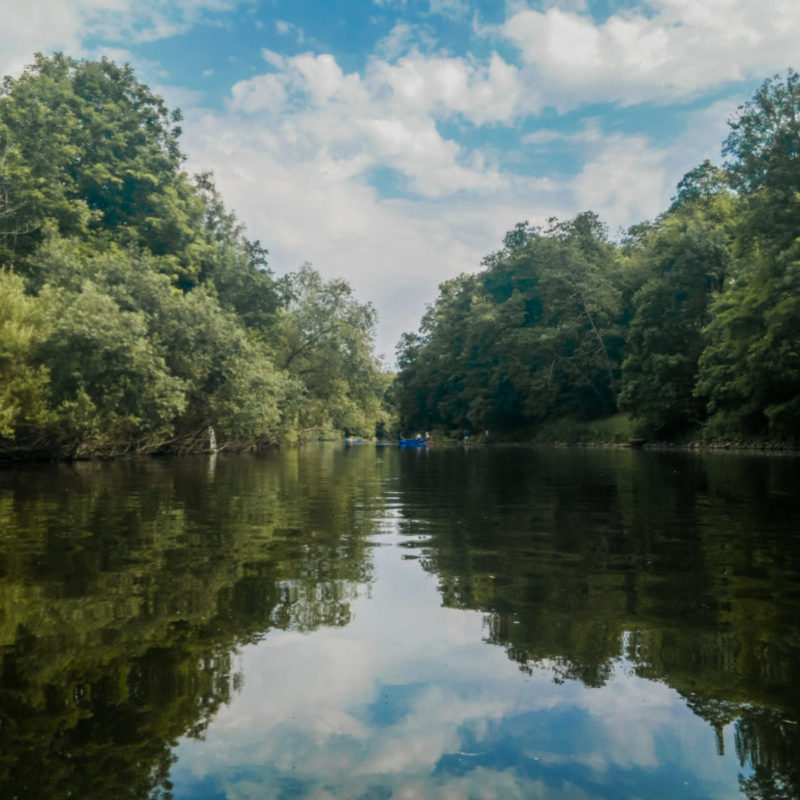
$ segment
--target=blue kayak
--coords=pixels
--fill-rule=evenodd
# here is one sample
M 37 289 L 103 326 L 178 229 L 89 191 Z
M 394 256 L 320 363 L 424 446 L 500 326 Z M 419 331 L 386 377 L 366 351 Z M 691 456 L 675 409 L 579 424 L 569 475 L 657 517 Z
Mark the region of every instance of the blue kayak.
M 403 447 L 416 446 L 422 446 L 426 445 L 430 443 L 430 438 L 418 437 L 420 438 L 412 438 L 408 439 L 400 438 L 398 441 L 399 446 Z

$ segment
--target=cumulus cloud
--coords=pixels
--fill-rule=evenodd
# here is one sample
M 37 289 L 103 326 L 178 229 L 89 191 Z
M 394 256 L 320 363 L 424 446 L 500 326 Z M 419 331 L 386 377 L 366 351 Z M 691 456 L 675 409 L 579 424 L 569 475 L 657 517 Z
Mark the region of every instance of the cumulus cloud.
M 371 108 L 373 114 L 393 115 L 428 114 L 441 118 L 461 117 L 475 125 L 513 121 L 518 111 L 519 101 L 523 88 L 518 69 L 494 53 L 483 65 L 467 58 L 423 55 L 415 51 L 393 61 L 373 57 L 364 73 L 344 74 L 332 54 L 306 53 L 286 59 L 270 51 L 262 51 L 264 58 L 278 71 L 276 79 L 289 90 L 306 98 L 316 106 L 336 102 L 357 103 L 362 107 L 352 109 L 364 114 Z M 234 110 L 242 110 L 236 103 L 236 96 L 246 92 L 254 101 L 247 110 L 252 113 L 256 110 L 261 75 L 234 85 Z M 272 98 L 266 93 L 260 109 L 268 112 Z
M 664 102 L 688 97 L 708 88 L 785 68 L 796 59 L 796 33 L 800 25 L 800 5 L 793 0 L 774 0 L 766 14 L 764 7 L 747 0 L 652 0 L 647 8 L 623 9 L 601 22 L 586 14 L 556 6 L 543 11 L 526 8 L 514 12 L 499 29 L 501 35 L 517 46 L 533 80 L 547 88 L 547 102 L 566 109 L 582 102 L 612 101 L 627 104 L 656 100 Z
M 579 207 L 594 210 L 604 219 L 613 221 L 618 225 L 627 226 L 644 218 L 652 218 L 665 208 L 665 201 L 672 188 L 668 180 L 670 176 L 665 164 L 666 151 L 653 147 L 645 136 L 626 136 L 617 134 L 603 138 L 593 154 L 589 155 L 579 173 L 573 180 L 574 195 Z
M 292 155 L 313 166 L 320 176 L 365 174 L 372 168 L 390 168 L 402 176 L 409 190 L 427 197 L 439 197 L 463 191 L 493 191 L 501 187 L 503 179 L 489 154 L 466 150 L 454 140 L 442 136 L 436 119 L 459 115 L 473 122 L 507 119 L 513 111 L 517 89 L 515 71 L 495 56 L 484 70 L 462 60 L 411 55 L 394 64 L 375 59 L 364 74 L 345 74 L 332 55 L 306 53 L 283 60 L 268 51 L 265 56 L 276 70 L 235 84 L 231 91 L 230 112 L 249 116 L 257 129 L 267 131 L 264 144 L 281 161 Z
M 251 0 L 172 0 L 169 4 L 157 0 L 137 0 L 136 4 L 123 0 L 31 0 L 23 3 L 5 2 L 0 30 L 0 74 L 17 74 L 31 61 L 33 52 L 60 49 L 75 55 L 87 55 L 84 43 L 90 38 L 100 38 L 110 43 L 152 42 L 185 32 L 195 25 L 223 13 L 228 12 Z

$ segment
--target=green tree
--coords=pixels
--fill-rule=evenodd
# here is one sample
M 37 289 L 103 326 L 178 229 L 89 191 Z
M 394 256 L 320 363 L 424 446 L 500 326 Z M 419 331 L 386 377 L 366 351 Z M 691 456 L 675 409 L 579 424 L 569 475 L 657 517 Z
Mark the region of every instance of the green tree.
M 141 311 L 121 311 L 113 299 L 92 281 L 86 279 L 77 294 L 61 289 L 48 289 L 40 296 L 49 313 L 47 335 L 39 346 L 39 359 L 49 367 L 52 399 L 58 419 L 58 437 L 63 441 L 73 440 L 76 445 L 106 446 L 116 442 L 123 443 L 145 436 L 171 434 L 171 421 L 185 406 L 184 383 L 169 373 L 162 350 L 148 335 L 146 315 Z
M 47 368 L 35 360 L 35 351 L 43 332 L 41 304 L 33 297 L 26 295 L 22 278 L 4 270 L 0 274 L 0 437 L 14 439 L 18 433 L 24 436 L 45 426 L 49 419 L 47 401 L 49 390 L 49 374 Z
M 745 246 L 757 242 L 760 248 L 774 254 L 782 251 L 793 244 L 800 228 L 800 75 L 791 69 L 784 80 L 777 75 L 765 81 L 750 101 L 740 107 L 737 114 L 729 123 L 731 130 L 723 146 L 723 153 L 728 157 L 727 166 L 734 188 L 744 197 L 747 213 L 742 231 Z
M 568 222 L 551 221 L 545 230 L 520 223 L 505 237 L 505 248 L 483 260 L 484 270 L 476 276 L 463 276 L 441 285 L 439 298 L 423 318 L 419 336 L 405 338 L 400 353 L 401 415 L 407 424 L 511 428 L 561 415 L 597 416 L 615 411 L 620 359 L 624 342 L 619 324 L 623 310 L 619 266 L 614 246 L 608 242 L 604 227 L 595 214 L 585 213 Z
M 697 395 L 708 398 L 708 407 L 711 414 L 711 432 L 723 436 L 740 435 L 751 436 L 768 435 L 777 439 L 796 440 L 800 424 L 800 258 L 792 258 L 791 252 L 774 262 L 764 255 L 719 297 L 712 308 L 713 317 L 706 330 L 708 345 L 700 359 Z
M 17 78 L 5 77 L 0 94 L 0 147 L 6 154 L 5 164 L 11 177 L 5 179 L 16 195 L 5 203 L 18 209 L 18 225 L 33 232 L 13 238 L 6 257 L 25 255 L 40 241 L 37 233 L 43 220 L 52 219 L 63 235 L 112 234 L 118 239 L 139 243 L 160 254 L 180 253 L 192 235 L 188 225 L 192 195 L 179 169 L 182 159 L 178 146 L 180 112 L 169 112 L 161 100 L 135 79 L 131 66 L 121 67 L 108 60 L 80 61 L 58 54 L 48 58 L 38 53 L 33 64 Z
M 800 76 L 791 70 L 784 80 L 776 76 L 764 82 L 751 101 L 740 107 L 724 147 L 733 184 L 742 197 L 743 221 L 739 229 L 737 245 L 738 267 L 712 309 L 712 317 L 707 328 L 708 345 L 701 358 L 697 389 L 698 396 L 708 398 L 712 434 L 796 438 L 800 417 L 800 305 L 798 300 L 800 261 L 800 140 Z
M 288 305 L 279 315 L 277 330 L 276 364 L 304 385 L 306 400 L 297 418 L 301 429 L 339 429 L 363 435 L 372 435 L 381 412 L 381 403 L 385 388 L 379 363 L 373 353 L 373 341 L 376 316 L 372 305 L 361 303 L 354 298 L 351 287 L 343 280 L 326 281 L 309 265 L 304 265 L 298 272 L 288 276 Z
M 627 329 L 628 353 L 623 363 L 623 385 L 618 404 L 642 422 L 646 435 L 669 439 L 697 426 L 705 418 L 705 401 L 695 394 L 699 358 L 706 345 L 703 327 L 710 321 L 710 305 L 731 269 L 731 244 L 734 201 L 728 194 L 701 195 L 684 193 L 672 212 L 657 222 L 640 243 L 632 257 L 646 281 L 633 298 L 633 316 Z

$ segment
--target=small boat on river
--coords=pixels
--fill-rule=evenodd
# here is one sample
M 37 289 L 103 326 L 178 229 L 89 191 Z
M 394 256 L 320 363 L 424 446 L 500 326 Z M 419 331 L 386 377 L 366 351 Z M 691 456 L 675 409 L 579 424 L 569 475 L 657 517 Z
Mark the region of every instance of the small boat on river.
M 404 447 L 416 447 L 429 445 L 431 441 L 429 437 L 402 438 L 401 436 L 398 441 L 399 446 Z

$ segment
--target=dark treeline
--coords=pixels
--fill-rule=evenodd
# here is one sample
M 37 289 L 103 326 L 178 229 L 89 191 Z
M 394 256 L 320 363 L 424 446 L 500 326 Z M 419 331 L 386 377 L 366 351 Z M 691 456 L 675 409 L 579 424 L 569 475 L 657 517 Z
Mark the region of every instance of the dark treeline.
M 707 161 L 683 176 L 670 208 L 653 221 L 633 226 L 619 243 L 611 241 L 600 219 L 588 211 L 567 222 L 552 220 L 544 228 L 521 223 L 506 235 L 502 249 L 484 259 L 480 273 L 460 276 L 441 285 L 439 297 L 425 314 L 418 334 L 406 334 L 398 347 L 399 376 L 396 391 L 403 424 L 413 428 L 525 431 L 592 430 L 591 421 L 614 419 L 594 432 L 668 440 L 687 439 L 796 442 L 800 416 L 800 76 L 792 71 L 784 78 L 773 76 L 733 117 L 723 151 L 725 162 L 720 168 Z
M 279 279 L 270 272 L 262 244 L 247 238 L 235 216 L 225 208 L 209 174 L 187 175 L 179 145 L 181 117 L 135 78 L 132 70 L 109 61 L 80 61 L 57 55 L 41 57 L 18 78 L 5 78 L 0 89 L 0 453 L 41 452 L 69 455 L 193 448 L 207 442 L 207 426 L 213 426 L 220 444 L 239 446 L 296 439 L 313 430 L 334 429 L 371 436 L 387 412 L 382 403 L 387 379 L 373 353 L 374 309 L 357 301 L 345 281 L 326 281 L 309 266 Z

